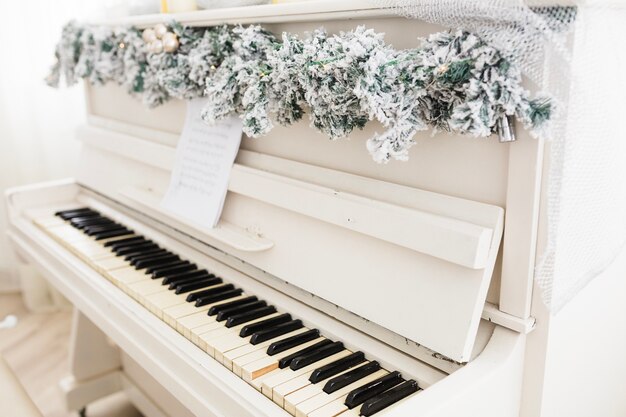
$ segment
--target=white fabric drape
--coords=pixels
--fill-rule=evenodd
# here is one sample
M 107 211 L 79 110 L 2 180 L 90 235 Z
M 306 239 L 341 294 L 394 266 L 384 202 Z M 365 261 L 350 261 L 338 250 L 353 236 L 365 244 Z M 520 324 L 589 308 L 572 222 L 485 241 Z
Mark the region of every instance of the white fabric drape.
M 62 25 L 73 17 L 79 19 L 91 16 L 96 2 L 74 0 L 40 1 L 3 1 L 0 5 L 2 20 L 0 27 L 1 56 L 0 61 L 0 192 L 9 187 L 26 183 L 72 176 L 79 146 L 73 138 L 76 126 L 84 121 L 84 104 L 83 93 L 80 88 L 54 90 L 46 86 L 43 80 L 52 62 L 55 44 L 59 37 Z M 18 288 L 18 283 L 15 277 L 15 265 L 5 237 L 6 220 L 5 205 L 0 204 L 0 290 Z
M 547 193 L 548 209 L 548 239 L 546 249 L 538 260 L 536 279 L 544 293 L 544 300 L 554 313 L 559 311 L 585 286 L 609 267 L 626 244 L 626 125 L 623 121 L 626 80 L 623 69 L 626 62 L 626 7 L 603 0 L 583 2 L 579 5 L 572 45 L 571 71 L 565 120 L 564 124 L 551 143 L 549 181 Z

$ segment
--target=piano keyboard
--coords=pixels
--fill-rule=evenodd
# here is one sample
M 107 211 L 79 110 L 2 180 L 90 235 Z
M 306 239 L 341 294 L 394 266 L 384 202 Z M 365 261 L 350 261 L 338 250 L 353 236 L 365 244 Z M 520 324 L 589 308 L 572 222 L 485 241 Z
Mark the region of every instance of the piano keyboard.
M 405 380 L 399 372 L 383 369 L 378 362 L 368 360 L 363 352 L 353 352 L 345 348 L 342 342 L 328 339 L 317 329 L 309 329 L 299 320 L 250 294 L 210 272 L 164 248 L 147 238 L 90 208 L 78 208 L 58 212 L 48 217 L 34 220 L 36 224 L 103 275 L 123 291 L 204 351 L 288 412 L 296 417 L 364 416 L 383 415 L 386 408 L 421 390 L 415 380 Z

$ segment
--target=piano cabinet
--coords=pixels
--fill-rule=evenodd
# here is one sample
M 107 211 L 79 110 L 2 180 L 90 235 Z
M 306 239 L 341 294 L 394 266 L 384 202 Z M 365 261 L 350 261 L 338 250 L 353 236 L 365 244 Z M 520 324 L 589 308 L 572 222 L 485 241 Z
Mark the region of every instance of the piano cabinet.
M 118 256 L 53 213 L 85 206 L 97 211 L 101 219 L 127 228 L 151 249 L 152 243 L 243 290 L 241 297 L 254 296 L 301 321 L 305 329 L 319 329 L 322 337 L 343 342 L 344 349 L 364 352 L 366 359 L 416 381 L 421 390 L 374 415 L 386 416 L 442 416 L 547 417 L 559 415 L 618 417 L 626 410 L 624 361 L 614 361 L 626 351 L 624 296 L 624 255 L 557 315 L 548 313 L 533 282 L 533 268 L 545 242 L 545 174 L 549 167 L 549 145 L 517 128 L 517 142 L 502 144 L 495 138 L 477 139 L 447 134 L 418 133 L 408 162 L 373 163 L 365 147 L 365 140 L 381 127 L 372 123 L 346 140 L 331 141 L 308 126 L 308 119 L 288 128 L 277 127 L 264 138 L 243 138 L 220 223 L 214 230 L 201 227 L 160 209 L 159 202 L 167 186 L 176 143 L 185 117 L 185 103 L 175 100 L 150 110 L 115 86 L 85 87 L 88 123 L 77 131 L 82 148 L 76 179 L 19 187 L 8 191 L 9 238 L 21 261 L 31 264 L 75 306 L 71 373 L 61 384 L 69 409 L 78 410 L 101 397 L 122 389 L 146 416 L 289 416 L 280 397 L 267 398 L 261 382 L 245 381 L 246 365 L 218 349 L 231 339 L 215 342 L 206 335 L 215 330 L 226 339 L 229 331 L 215 327 L 206 310 L 193 310 L 150 280 L 140 276 Z M 398 48 L 415 46 L 417 38 L 442 28 L 390 15 L 388 11 L 354 1 L 315 1 L 181 14 L 179 21 L 199 26 L 220 23 L 262 23 L 272 31 L 301 33 L 323 25 L 331 32 L 351 29 L 362 23 L 386 34 L 386 41 Z M 162 18 L 146 16 L 127 22 L 147 26 Z M 204 323 L 206 333 L 195 333 L 191 323 Z M 358 415 L 356 408 L 337 415 L 348 417 Z

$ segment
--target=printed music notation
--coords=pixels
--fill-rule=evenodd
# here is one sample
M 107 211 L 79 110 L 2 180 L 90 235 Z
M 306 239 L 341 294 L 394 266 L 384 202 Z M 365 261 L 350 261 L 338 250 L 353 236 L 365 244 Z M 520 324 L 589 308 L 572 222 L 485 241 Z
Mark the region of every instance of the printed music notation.
M 186 121 L 177 147 L 175 161 L 170 181 L 170 185 L 161 204 L 163 208 L 204 227 L 214 227 L 219 221 L 227 190 L 231 168 L 239 148 L 242 132 L 241 120 L 234 115 L 213 126 L 207 126 L 200 117 L 203 100 L 199 99 L 188 102 Z

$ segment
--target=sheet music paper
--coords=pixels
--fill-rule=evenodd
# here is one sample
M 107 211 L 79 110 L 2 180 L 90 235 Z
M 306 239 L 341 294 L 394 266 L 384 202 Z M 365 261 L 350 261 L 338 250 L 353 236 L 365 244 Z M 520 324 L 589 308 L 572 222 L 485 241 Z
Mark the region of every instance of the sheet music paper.
M 177 148 L 169 187 L 161 203 L 161 207 L 181 217 L 203 226 L 212 228 L 218 223 L 225 199 L 231 169 L 239 148 L 242 134 L 242 124 L 240 119 L 233 115 L 214 126 L 209 126 L 201 120 L 200 114 L 205 100 L 188 100 L 186 120 Z

